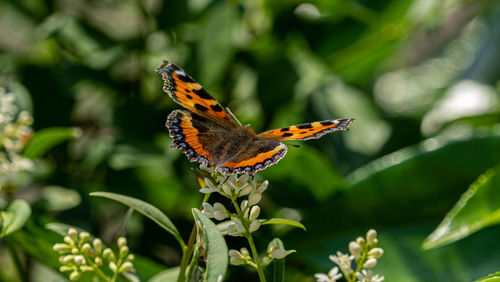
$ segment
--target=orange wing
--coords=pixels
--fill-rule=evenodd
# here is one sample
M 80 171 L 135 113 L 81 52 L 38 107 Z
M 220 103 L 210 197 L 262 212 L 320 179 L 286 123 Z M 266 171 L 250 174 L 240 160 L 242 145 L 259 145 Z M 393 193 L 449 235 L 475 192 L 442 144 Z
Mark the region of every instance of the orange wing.
M 315 122 L 296 125 L 268 131 L 258 134 L 257 136 L 265 139 L 274 140 L 300 140 L 317 139 L 328 133 L 333 132 L 339 130 L 348 130 L 350 125 L 355 119 L 339 119 L 337 120 L 328 120 Z
M 280 142 L 272 140 L 260 139 L 248 150 L 237 156 L 227 162 L 222 164 L 216 168 L 216 170 L 227 175 L 245 173 L 252 176 L 257 172 L 277 163 L 286 155 L 287 149 L 286 145 Z
M 175 102 L 188 109 L 215 122 L 225 124 L 231 127 L 239 126 L 216 100 L 198 83 L 183 70 L 179 67 L 167 61 L 164 61 L 155 71 L 161 74 L 164 81 L 164 85 L 163 89 Z

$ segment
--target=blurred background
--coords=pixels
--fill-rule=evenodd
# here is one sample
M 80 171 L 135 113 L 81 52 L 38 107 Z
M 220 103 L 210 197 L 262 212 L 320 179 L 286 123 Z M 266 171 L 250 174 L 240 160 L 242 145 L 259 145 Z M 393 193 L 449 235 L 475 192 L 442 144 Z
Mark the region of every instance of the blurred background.
M 339 250 L 346 252 L 348 242 L 371 228 L 378 229 L 380 246 L 386 251 L 375 270 L 389 281 L 470 281 L 500 270 L 500 227 L 490 227 L 447 246 L 423 251 L 421 244 L 477 178 L 500 161 L 500 1 L 419 0 L 345 1 L 338 0 L 298 1 L 143 0 L 107 1 L 61 0 L 1 0 L 0 5 L 0 85 L 17 96 L 17 106 L 32 113 L 34 134 L 47 128 L 72 129 L 76 136 L 40 156 L 31 172 L 10 197 L 29 199 L 33 212 L 28 224 L 12 238 L 26 254 L 27 267 L 34 282 L 42 273 L 57 278 L 58 257 L 50 254 L 50 245 L 58 239 L 42 225 L 55 221 L 77 226 L 111 242 L 126 214 L 126 207 L 112 201 L 88 196 L 93 191 L 109 191 L 138 198 L 157 206 L 171 218 L 187 241 L 192 224 L 191 208 L 199 206 L 202 198 L 193 167 L 179 150 L 168 148 L 171 142 L 164 124 L 170 111 L 180 108 L 162 90 L 161 76 L 153 71 L 165 59 L 181 66 L 245 124 L 250 124 L 257 132 L 299 123 L 336 118 L 355 118 L 350 131 L 331 134 L 319 140 L 293 142 L 285 159 L 255 177 L 271 182 L 262 203 L 262 218 L 285 217 L 300 220 L 309 230 L 263 226 L 255 236 L 262 252 L 273 237 L 281 237 L 287 249 L 296 249 L 298 253 L 287 257 L 287 281 L 312 281 L 315 272 L 327 272 L 333 266 L 327 256 Z M 127 232 L 130 250 L 142 258 L 138 274 L 144 281 L 161 270 L 178 265 L 181 253 L 173 237 L 140 215 L 133 214 Z M 1 280 L 17 281 L 4 245 L 0 250 Z M 228 281 L 255 281 L 258 277 L 249 269 L 230 266 Z M 47 186 L 60 188 L 63 207 L 53 207 L 45 191 Z M 247 246 L 244 240 L 231 238 L 229 248 Z M 497 192 L 489 198 L 500 200 Z

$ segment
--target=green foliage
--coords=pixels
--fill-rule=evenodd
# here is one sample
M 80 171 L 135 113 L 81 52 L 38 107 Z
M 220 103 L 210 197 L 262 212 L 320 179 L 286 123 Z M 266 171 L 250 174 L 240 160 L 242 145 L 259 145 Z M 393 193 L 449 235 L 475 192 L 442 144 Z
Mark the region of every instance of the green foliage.
M 304 225 L 303 225 L 299 222 L 292 220 L 280 218 L 272 218 L 270 219 L 262 220 L 261 224 L 263 225 L 270 224 L 282 224 L 300 228 L 306 231 L 306 229 Z
M 0 237 L 4 237 L 22 228 L 29 218 L 31 214 L 31 207 L 26 201 L 22 200 L 16 200 L 11 203 L 5 211 L 0 211 L 0 222 L 1 230 Z
M 199 251 L 206 253 L 206 268 L 204 271 L 204 276 L 207 281 L 217 281 L 224 278 L 226 274 L 228 263 L 228 249 L 225 241 L 214 223 L 197 209 L 193 209 L 192 212 L 198 228 L 202 243 L 199 247 Z
M 122 203 L 137 211 L 152 220 L 157 224 L 175 237 L 181 245 L 181 247 L 184 247 L 184 243 L 181 237 L 179 232 L 175 226 L 166 215 L 157 208 L 143 201 L 130 197 L 112 193 L 104 192 L 94 192 L 89 195 L 94 196 L 108 198 Z
M 36 159 L 41 157 L 48 151 L 57 145 L 65 141 L 76 138 L 82 134 L 80 130 L 76 128 L 47 128 L 37 132 L 32 138 L 26 146 L 23 152 L 24 156 L 29 158 Z
M 424 249 L 431 249 L 452 243 L 465 237 L 486 227 L 500 223 L 500 190 L 497 188 L 500 187 L 500 165 L 495 168 L 489 170 L 478 178 L 461 197 L 454 207 L 448 213 L 441 223 L 425 241 L 422 245 Z

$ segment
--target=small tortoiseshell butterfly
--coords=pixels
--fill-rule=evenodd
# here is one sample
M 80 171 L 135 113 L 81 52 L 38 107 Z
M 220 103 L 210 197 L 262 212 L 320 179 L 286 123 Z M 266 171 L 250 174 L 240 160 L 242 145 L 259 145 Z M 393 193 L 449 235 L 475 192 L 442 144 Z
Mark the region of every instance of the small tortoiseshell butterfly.
M 251 175 L 270 166 L 275 164 L 285 156 L 288 148 L 279 140 L 301 140 L 316 139 L 328 133 L 340 130 L 348 130 L 350 123 L 355 119 L 346 119 L 328 120 L 302 124 L 272 130 L 257 134 L 249 125 L 241 126 L 228 108 L 224 109 L 204 88 L 179 67 L 165 60 L 155 71 L 161 74 L 164 81 L 163 90 L 176 102 L 189 110 L 174 110 L 168 117 L 166 125 L 173 140 L 171 147 L 177 148 L 184 152 L 190 161 L 196 161 L 209 166 L 226 175 L 245 173 Z

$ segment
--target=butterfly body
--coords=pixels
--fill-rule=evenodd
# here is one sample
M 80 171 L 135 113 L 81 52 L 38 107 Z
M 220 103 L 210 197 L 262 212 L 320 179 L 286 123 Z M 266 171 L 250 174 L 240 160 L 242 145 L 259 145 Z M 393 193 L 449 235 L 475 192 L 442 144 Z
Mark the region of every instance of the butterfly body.
M 164 82 L 164 91 L 176 102 L 189 110 L 174 110 L 168 117 L 166 125 L 173 140 L 171 146 L 179 149 L 184 152 L 190 161 L 195 161 L 213 167 L 218 171 L 227 175 L 246 173 L 253 176 L 256 172 L 275 164 L 285 156 L 288 148 L 279 140 L 301 140 L 316 139 L 328 133 L 339 130 L 347 130 L 353 119 L 328 120 L 291 126 L 256 134 L 250 126 L 240 126 L 228 109 L 226 110 L 199 84 L 176 65 L 164 61 L 162 65 L 155 70 L 162 75 Z

